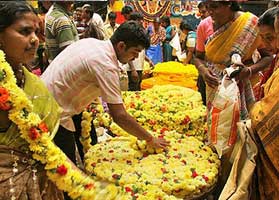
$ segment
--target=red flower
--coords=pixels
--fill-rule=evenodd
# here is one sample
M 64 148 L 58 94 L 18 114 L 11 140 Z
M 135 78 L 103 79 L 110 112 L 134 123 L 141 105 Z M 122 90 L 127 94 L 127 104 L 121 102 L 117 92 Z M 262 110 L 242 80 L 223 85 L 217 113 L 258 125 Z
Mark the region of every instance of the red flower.
M 161 111 L 164 112 L 168 111 L 167 110 L 167 109 L 166 105 L 162 105 L 161 107 Z
M 67 170 L 66 166 L 62 164 L 63 165 L 61 165 L 56 169 L 56 173 L 60 174 L 61 175 L 66 175 L 67 174 Z
M 167 173 L 167 170 L 165 168 L 161 168 L 161 170 L 163 173 Z
M 129 187 L 125 187 L 125 191 L 128 192 L 133 192 L 133 190 Z
M 178 193 L 182 191 L 181 187 L 180 189 L 176 189 L 175 192 Z
M 184 160 L 181 160 L 181 162 L 185 165 L 188 163 Z
M 135 103 L 131 102 L 133 103 L 130 103 L 130 108 L 135 108 L 135 106 L 136 108 Z
M 181 125 L 185 125 L 188 124 L 191 120 L 189 116 L 187 114 L 186 117 L 182 120 Z
M 202 176 L 202 177 L 207 183 L 209 179 L 207 176 L 203 175 Z
M 163 181 L 166 182 L 169 180 L 165 177 L 163 177 Z
M 38 126 L 41 131 L 44 132 L 48 132 L 48 128 L 46 124 L 43 122 L 41 122 Z
M 149 154 L 145 152 L 143 153 L 143 157 L 147 157 Z
M 7 89 L 2 87 L 0 87 L 0 103 L 6 103 L 9 97 L 9 93 Z
M 180 159 L 181 158 L 181 154 L 177 154 L 177 155 L 172 156 L 177 159 Z
M 6 111 L 10 110 L 12 106 L 10 102 L 5 102 L 7 103 L 0 103 L 0 110 L 2 110 Z
M 148 121 L 150 125 L 155 125 L 156 123 L 156 121 L 151 119 Z
M 90 184 L 86 184 L 85 187 L 84 185 L 85 189 L 91 189 L 95 186 L 94 185 L 93 183 L 88 183 Z
M 194 178 L 198 176 L 197 172 L 194 170 L 192 172 L 192 178 Z
M 30 140 L 35 140 L 40 137 L 40 134 L 36 127 L 31 127 L 29 131 L 29 137 L 32 139 Z
M 165 127 L 161 129 L 160 132 L 162 134 L 169 129 L 167 128 L 165 128 Z
M 112 177 L 113 178 L 118 180 L 122 177 L 121 176 L 117 174 L 113 174 Z

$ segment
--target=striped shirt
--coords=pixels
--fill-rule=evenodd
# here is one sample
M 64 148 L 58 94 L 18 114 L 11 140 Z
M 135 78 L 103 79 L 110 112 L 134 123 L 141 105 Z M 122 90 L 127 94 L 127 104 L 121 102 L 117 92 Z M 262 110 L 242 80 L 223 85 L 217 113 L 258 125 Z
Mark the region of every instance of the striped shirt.
M 41 77 L 55 98 L 59 105 L 63 108 L 63 112 L 61 116 L 61 125 L 66 128 L 72 131 L 75 130 L 73 122 L 71 118 L 74 115 L 79 113 L 96 98 L 100 96 L 108 103 L 115 104 L 121 104 L 123 103 L 121 95 L 120 84 L 120 67 L 112 44 L 110 40 L 103 41 L 92 38 L 88 38 L 80 40 L 69 46 L 58 55 L 48 67 Z
M 49 61 L 50 62 L 67 46 L 78 40 L 78 34 L 77 29 L 74 23 L 69 16 L 66 10 L 58 4 L 54 3 L 52 11 L 46 15 L 46 24 L 45 31 L 46 41 L 46 45 L 47 53 Z

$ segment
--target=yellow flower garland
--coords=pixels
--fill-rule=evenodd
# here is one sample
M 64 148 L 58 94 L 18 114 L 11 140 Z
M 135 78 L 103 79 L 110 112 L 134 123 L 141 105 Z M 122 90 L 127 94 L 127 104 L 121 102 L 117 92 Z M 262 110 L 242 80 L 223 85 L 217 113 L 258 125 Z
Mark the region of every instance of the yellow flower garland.
M 81 135 L 80 142 L 82 143 L 83 147 L 84 154 L 92 147 L 91 142 L 92 141 L 90 135 L 91 128 L 91 124 L 93 119 L 93 113 L 88 111 L 84 111 L 82 114 L 81 131 Z
M 79 170 L 73 165 L 62 151 L 54 144 L 49 136 L 49 132 L 46 125 L 37 114 L 33 112 L 33 106 L 31 101 L 27 97 L 23 90 L 17 86 L 15 77 L 12 68 L 6 61 L 4 52 L 0 50 L 0 88 L 5 92 L 5 96 L 0 103 L 1 104 L 0 109 L 7 110 L 9 119 L 18 126 L 22 138 L 23 138 L 28 142 L 30 150 L 33 152 L 33 158 L 45 165 L 45 169 L 50 180 L 51 180 L 56 184 L 58 188 L 67 192 L 74 199 L 88 200 L 97 199 L 115 199 L 121 192 L 120 188 L 119 188 L 113 184 L 107 184 L 106 186 L 100 182 L 94 180 Z

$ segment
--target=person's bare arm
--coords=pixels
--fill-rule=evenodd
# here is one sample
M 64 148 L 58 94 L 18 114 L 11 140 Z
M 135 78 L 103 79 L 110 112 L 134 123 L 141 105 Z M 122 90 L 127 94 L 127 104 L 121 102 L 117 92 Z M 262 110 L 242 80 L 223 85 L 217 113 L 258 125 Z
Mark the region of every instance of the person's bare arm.
M 191 61 L 193 57 L 194 53 L 194 48 L 192 48 L 188 47 L 187 51 L 187 55 L 185 60 L 183 64 L 186 64 L 184 65 L 189 64 L 190 64 Z
M 206 63 L 204 59 L 205 55 L 205 53 L 204 52 L 196 51 L 196 54 L 194 59 L 194 63 L 199 72 L 199 73 L 203 78 L 205 82 L 206 82 L 208 86 L 213 88 L 217 86 L 218 86 L 219 82 L 218 78 L 216 76 L 213 72 L 206 67 Z
M 258 49 L 259 52 L 261 56 L 261 59 L 256 63 L 248 67 L 244 67 L 239 74 L 240 75 L 236 78 L 240 80 L 247 78 L 251 78 L 249 77 L 253 75 L 260 71 L 264 70 L 265 68 L 269 67 L 273 59 L 273 57 L 271 53 L 265 49 L 264 48 L 262 49 Z
M 139 125 L 133 117 L 127 113 L 123 105 L 124 104 L 108 104 L 109 110 L 112 117 L 115 123 L 119 125 L 119 126 L 127 132 L 133 135 L 139 139 L 142 140 L 146 140 L 147 143 L 155 148 L 164 148 L 164 149 L 170 144 L 165 139 L 161 138 L 156 138 L 154 137 Z
M 137 82 L 138 80 L 138 74 L 132 61 L 128 62 L 129 67 L 131 71 L 131 75 L 134 82 Z

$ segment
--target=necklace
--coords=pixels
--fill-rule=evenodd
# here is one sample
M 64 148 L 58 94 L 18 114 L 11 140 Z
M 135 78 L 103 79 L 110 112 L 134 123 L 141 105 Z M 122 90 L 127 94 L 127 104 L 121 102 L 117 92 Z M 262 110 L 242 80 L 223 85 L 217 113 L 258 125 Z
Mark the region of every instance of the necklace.
M 25 79 L 24 70 L 23 72 L 23 67 L 21 66 L 15 73 L 15 74 L 17 81 L 17 85 L 22 88 L 24 87 Z

